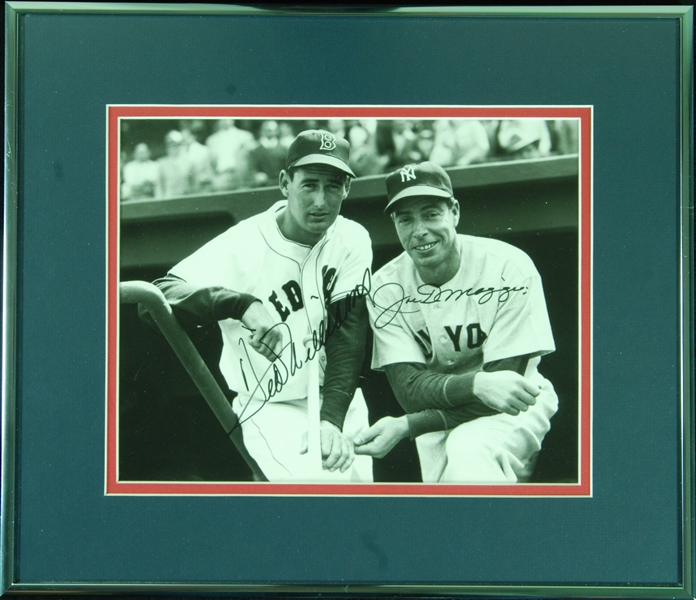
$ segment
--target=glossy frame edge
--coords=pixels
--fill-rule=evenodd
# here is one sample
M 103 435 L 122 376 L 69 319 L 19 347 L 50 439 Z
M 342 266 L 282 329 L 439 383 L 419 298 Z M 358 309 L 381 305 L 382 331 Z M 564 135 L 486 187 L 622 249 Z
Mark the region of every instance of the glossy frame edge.
M 16 397 L 15 365 L 17 302 L 16 294 L 17 272 L 17 211 L 18 179 L 16 155 L 17 147 L 18 108 L 16 102 L 17 95 L 18 57 L 17 44 L 18 14 L 12 6 L 5 4 L 5 113 L 3 241 L 2 306 L 2 423 L 2 461 L 0 465 L 1 489 L 0 504 L 0 595 L 12 585 L 14 572 L 15 497 Z

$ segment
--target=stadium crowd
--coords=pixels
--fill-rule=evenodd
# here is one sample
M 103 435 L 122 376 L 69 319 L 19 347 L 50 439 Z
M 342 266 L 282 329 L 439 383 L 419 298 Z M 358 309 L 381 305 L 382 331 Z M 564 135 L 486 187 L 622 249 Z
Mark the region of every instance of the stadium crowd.
M 277 184 L 279 172 L 283 169 L 287 148 L 298 132 L 321 127 L 351 143 L 351 167 L 358 177 L 383 174 L 405 165 L 429 160 L 445 168 L 508 160 L 530 159 L 578 152 L 578 121 L 533 119 L 505 120 L 444 119 L 434 120 L 347 120 L 341 119 L 276 121 L 272 120 L 193 119 L 188 120 L 159 122 L 158 128 L 172 126 L 163 136 L 156 129 L 138 128 L 134 122 L 122 122 L 121 183 L 121 201 L 155 198 L 160 199 L 254 188 Z

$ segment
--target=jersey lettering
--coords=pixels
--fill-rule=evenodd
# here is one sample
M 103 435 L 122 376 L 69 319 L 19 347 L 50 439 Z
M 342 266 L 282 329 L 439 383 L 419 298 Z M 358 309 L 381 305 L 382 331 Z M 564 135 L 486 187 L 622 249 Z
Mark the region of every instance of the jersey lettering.
M 269 300 L 273 305 L 276 309 L 283 322 L 285 322 L 291 312 L 281 304 L 279 300 L 276 292 L 274 291 L 272 295 L 269 298 Z
M 331 295 L 335 287 L 337 278 L 336 275 L 336 269 L 327 266 L 323 266 L 322 269 L 323 287 L 323 291 L 326 304 L 329 304 L 331 301 Z
M 482 330 L 479 323 L 475 323 L 467 326 L 467 344 L 468 348 L 472 349 L 480 347 L 484 342 L 487 338 L 487 334 Z
M 304 306 L 302 296 L 302 291 L 298 283 L 293 280 L 291 280 L 282 286 L 283 291 L 285 292 L 290 302 L 292 310 L 294 312 L 300 309 Z
M 293 313 L 304 307 L 302 292 L 300 285 L 295 280 L 290 280 L 283 285 L 282 289 L 285 293 L 289 301 Z M 291 312 L 280 300 L 276 291 L 274 291 L 268 299 L 275 308 L 284 323 L 289 316 Z
M 458 325 L 454 332 L 449 326 L 445 326 L 445 330 L 453 343 L 454 347 L 454 350 L 458 352 L 461 351 L 460 341 L 460 336 L 462 329 L 462 325 Z
M 423 351 L 427 360 L 429 360 L 433 357 L 432 344 L 431 338 L 427 332 L 423 330 L 419 330 L 414 337 L 415 340 L 419 345 Z

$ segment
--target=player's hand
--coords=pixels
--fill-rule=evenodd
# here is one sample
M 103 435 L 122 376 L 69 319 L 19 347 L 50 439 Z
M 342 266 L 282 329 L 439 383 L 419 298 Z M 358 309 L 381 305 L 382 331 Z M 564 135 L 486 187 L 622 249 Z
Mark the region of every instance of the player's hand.
M 513 371 L 497 371 L 491 372 L 479 371 L 474 378 L 473 392 L 480 400 L 490 407 L 501 412 L 515 416 L 525 411 L 536 402 L 536 398 L 541 390 L 539 386 Z
M 396 418 L 388 416 L 381 419 L 365 431 L 362 431 L 355 439 L 355 454 L 360 455 L 368 455 L 377 458 L 382 458 L 388 454 L 400 441 L 409 436 L 409 431 L 408 422 L 406 416 Z
M 247 309 L 241 319 L 244 326 L 249 329 L 252 333 L 249 343 L 254 350 L 272 362 L 278 358 L 283 346 L 283 337 L 281 332 L 276 325 L 268 312 L 261 302 L 253 302 Z
M 352 464 L 355 458 L 352 444 L 348 441 L 338 427 L 331 422 L 322 420 L 320 423 L 320 434 L 322 459 L 322 466 L 325 470 L 345 472 Z M 305 454 L 308 450 L 307 433 L 305 432 L 302 438 L 300 453 Z

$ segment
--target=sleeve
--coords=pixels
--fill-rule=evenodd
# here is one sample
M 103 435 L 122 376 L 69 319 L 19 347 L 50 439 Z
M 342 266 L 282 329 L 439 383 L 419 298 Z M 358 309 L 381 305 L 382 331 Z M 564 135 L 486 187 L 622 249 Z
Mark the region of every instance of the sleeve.
M 398 401 L 407 413 L 411 440 L 425 433 L 450 429 L 476 418 L 498 414 L 498 411 L 488 406 L 478 399 L 473 392 L 473 381 L 476 373 L 460 375 L 447 375 L 428 371 L 423 365 L 413 364 L 391 364 L 385 370 L 390 384 Z M 527 356 L 518 356 L 484 365 L 484 371 L 494 371 L 511 370 L 523 375 L 529 359 Z
M 327 360 L 323 388 L 323 399 L 320 416 L 322 420 L 328 420 L 342 429 L 346 413 L 357 387 L 364 357 L 368 322 L 365 296 L 355 298 L 348 296 L 331 304 L 329 308 L 329 318 L 325 348 Z
M 497 411 L 484 404 L 473 393 L 474 372 L 463 375 L 450 375 L 437 373 L 427 370 L 424 365 L 402 363 L 388 365 L 385 371 L 395 396 L 407 414 L 410 435 L 412 439 L 424 433 L 452 428 L 464 422 L 484 416 L 497 414 Z
M 259 270 L 254 260 L 239 260 L 239 256 L 245 256 L 249 254 L 243 252 L 242 247 L 254 243 L 252 230 L 247 227 L 235 226 L 215 238 L 173 267 L 165 277 L 153 282 L 161 289 L 183 327 L 192 327 L 230 318 L 240 319 L 250 304 L 259 299 L 248 293 L 253 287 L 254 277 L 252 273 Z
M 327 361 L 324 377 L 321 419 L 330 421 L 342 429 L 345 416 L 358 384 L 359 377 L 364 357 L 368 322 L 365 296 L 367 292 L 366 284 L 369 280 L 372 260 L 371 242 L 367 231 L 360 226 L 351 222 L 347 228 L 351 235 L 345 241 L 347 248 L 345 259 L 335 275 L 335 281 L 324 283 L 330 290 L 330 300 L 325 348 Z
M 436 431 L 444 431 L 452 429 L 463 423 L 468 422 L 485 415 L 473 415 L 468 407 L 454 407 L 449 409 L 426 409 L 417 413 L 407 414 L 407 419 L 409 430 L 409 436 L 412 440 L 423 434 Z M 496 414 L 494 411 L 490 414 Z
M 423 350 L 411 334 L 402 313 L 404 290 L 399 283 L 382 283 L 382 279 L 378 277 L 374 281 L 370 296 L 368 300 L 368 308 L 370 323 L 374 333 L 372 361 L 372 369 L 381 370 L 387 365 L 397 363 L 415 363 L 426 364 L 426 358 Z
M 238 293 L 221 287 L 196 287 L 173 275 L 169 275 L 153 282 L 163 293 L 178 320 L 183 327 L 187 329 L 230 318 L 240 320 L 250 305 L 258 299 L 249 294 Z
M 547 310 L 541 279 L 534 268 L 534 274 L 523 278 L 516 268 L 507 270 L 503 282 L 510 293 L 499 297 L 499 305 L 484 347 L 484 363 L 521 355 L 540 356 L 555 351 L 555 346 Z

